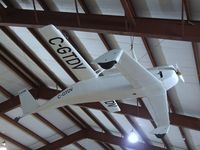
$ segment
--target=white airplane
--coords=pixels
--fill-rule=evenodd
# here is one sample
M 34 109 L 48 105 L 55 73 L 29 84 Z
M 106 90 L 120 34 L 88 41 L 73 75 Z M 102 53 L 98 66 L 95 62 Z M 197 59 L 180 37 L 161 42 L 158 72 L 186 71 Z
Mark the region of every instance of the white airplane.
M 157 126 L 152 132 L 154 134 L 159 138 L 162 138 L 168 131 L 170 126 L 168 104 L 166 92 L 168 90 L 174 86 L 178 83 L 179 78 L 183 80 L 182 76 L 178 68 L 171 66 L 165 66 L 148 69 L 144 68 L 141 64 L 131 57 L 121 49 L 114 49 L 104 54 L 96 59 L 93 63 L 96 63 L 104 69 L 107 70 L 115 67 L 118 71 L 118 73 L 108 75 L 100 76 L 94 76 L 76 83 L 61 92 L 54 97 L 43 105 L 39 105 L 30 93 L 26 89 L 20 92 L 19 95 L 23 112 L 23 116 L 42 111 L 47 109 L 51 109 L 61 107 L 66 105 L 90 102 L 102 101 L 105 103 L 103 105 L 109 110 L 110 107 L 112 112 L 113 107 L 118 109 L 118 104 L 113 100 L 117 100 L 129 98 L 144 98 L 143 101 L 151 115 Z M 60 49 L 60 54 L 64 54 L 64 51 L 68 50 L 68 53 L 72 52 L 65 44 L 66 40 L 63 36 L 59 35 L 54 35 L 54 38 L 48 38 L 48 42 L 54 47 L 57 46 L 56 50 Z M 70 64 L 75 64 L 69 67 L 78 69 L 79 73 L 81 73 L 81 70 L 86 68 L 79 58 L 75 57 L 80 60 L 73 59 L 73 61 L 65 60 Z M 70 58 L 65 56 L 64 58 Z

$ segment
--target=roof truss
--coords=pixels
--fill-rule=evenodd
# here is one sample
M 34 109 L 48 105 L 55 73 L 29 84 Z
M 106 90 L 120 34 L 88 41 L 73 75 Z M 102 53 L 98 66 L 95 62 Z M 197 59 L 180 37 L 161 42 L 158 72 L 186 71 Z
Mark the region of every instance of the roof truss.
M 196 130 L 200 130 L 200 120 L 196 118 L 188 116 L 178 114 L 174 113 L 170 113 L 170 121 L 172 125 L 180 126 Z M 120 113 L 119 111 L 118 113 L 130 115 L 146 119 L 150 119 L 151 121 L 151 118 L 149 114 L 143 107 L 139 107 L 118 102 L 118 104 L 121 109 Z M 49 100 L 50 99 L 54 96 L 60 92 L 60 91 L 43 87 L 42 87 L 35 89 L 31 89 L 30 92 L 36 99 L 39 98 L 45 99 Z M 20 105 L 19 97 L 17 96 L 15 96 L 0 104 L 0 113 L 4 113 L 17 107 Z M 96 109 L 104 111 L 107 111 L 101 104 L 96 102 L 97 103 L 89 103 L 79 104 L 79 106 L 84 107 Z
M 164 38 L 180 40 L 196 41 L 200 41 L 200 30 L 199 32 L 200 25 L 200 21 L 193 21 L 192 24 L 184 22 L 184 35 L 183 32 L 183 24 L 181 20 L 160 19 L 150 18 L 141 18 L 135 17 L 135 25 L 130 25 L 130 28 L 127 28 L 126 23 L 126 17 L 122 16 L 101 15 L 87 14 L 79 14 L 80 22 L 80 26 L 75 18 L 78 17 L 76 13 L 57 12 L 47 11 L 37 11 L 17 9 L 3 9 L 1 15 L 1 21 L 0 25 L 5 26 L 11 26 L 34 27 L 39 27 L 44 25 L 53 24 L 62 29 L 87 31 L 91 32 L 106 33 L 119 34 L 139 36 L 145 36 L 159 38 Z M 37 22 L 33 19 L 37 13 L 39 21 Z

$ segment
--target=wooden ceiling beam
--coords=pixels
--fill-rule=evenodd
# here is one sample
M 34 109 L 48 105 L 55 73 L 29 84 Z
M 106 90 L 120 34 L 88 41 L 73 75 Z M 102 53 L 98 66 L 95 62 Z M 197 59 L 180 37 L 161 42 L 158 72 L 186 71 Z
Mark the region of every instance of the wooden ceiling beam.
M 71 106 L 66 106 L 62 108 L 62 112 L 65 113 L 66 113 L 66 114 L 69 118 L 71 120 L 80 128 L 83 129 L 88 129 L 93 130 L 91 126 L 78 115 L 69 107 Z M 107 148 L 105 144 L 97 141 L 98 144 L 105 149 L 107 149 Z
M 28 47 L 22 40 L 18 38 L 16 34 L 7 28 L 5 27 L 1 27 L 2 31 L 19 47 L 25 54 L 29 56 L 32 61 L 33 59 L 33 63 L 34 62 L 49 76 L 57 85 L 63 89 L 67 88 L 66 87 L 63 82 L 59 79 L 58 78 L 50 69 L 49 71 L 49 68 L 40 60 L 39 59 Z
M 39 141 L 40 141 L 45 144 L 49 144 L 49 142 L 43 138 L 36 134 L 32 131 L 19 123 L 15 121 L 6 115 L 4 114 L 0 114 L 1 119 L 2 118 L 13 125 L 20 129 L 26 133 L 30 135 L 34 138 L 38 140 Z
M 35 82 L 39 84 L 38 86 L 46 86 L 44 82 L 38 77 L 30 70 L 21 62 L 7 49 L 1 44 L 0 45 L 0 52 L 6 56 L 8 58 L 14 62 L 14 64 L 20 68 L 20 70 L 32 78 Z
M 135 21 L 136 15 L 136 14 L 134 10 L 135 9 L 131 9 L 133 8 L 133 4 L 132 4 L 131 0 L 120 0 L 122 5 L 124 9 L 125 15 L 126 16 L 129 23 L 129 25 L 136 25 L 136 19 Z
M 131 25 L 136 26 L 136 21 L 135 21 L 137 16 L 132 2 L 131 0 L 121 0 L 121 3 L 124 9 L 126 15 L 130 24 L 133 24 Z M 150 144 L 150 141 L 149 140 L 144 133 L 140 127 L 136 125 L 134 121 L 128 116 L 126 116 L 127 120 L 131 123 L 141 136 L 144 141 L 149 144 Z M 147 50 L 147 53 L 150 54 L 152 53 L 149 53 L 151 50 L 148 44 L 147 39 L 147 38 L 143 36 L 141 37 L 144 45 Z M 160 139 L 162 140 L 165 146 L 169 149 L 171 148 L 169 148 L 169 144 L 164 138 Z M 154 60 L 152 55 L 150 55 L 150 59 L 155 63 L 155 60 Z
M 94 115 L 86 108 L 80 108 L 95 122 L 104 132 L 109 133 L 111 132 L 97 119 L 95 115 Z
M 2 139 L 11 143 L 24 150 L 31 150 L 31 149 L 24 145 L 15 140 L 16 139 L 11 138 L 8 136 L 0 132 L 0 136 Z
M 199 53 L 198 44 L 196 42 L 192 42 L 192 47 L 195 61 L 197 73 L 199 84 L 200 82 L 200 62 L 199 55 L 200 57 Z M 184 4 L 184 8 L 185 10 L 188 23 L 191 23 L 192 25 L 192 17 L 190 9 L 190 4 L 188 0 L 182 0 L 183 4 Z
M 166 150 L 165 148 L 161 148 L 156 146 L 144 144 L 145 143 L 140 142 L 133 144 L 129 143 L 126 138 L 124 138 L 116 136 L 106 133 L 95 131 L 89 131 L 88 129 L 86 136 L 88 138 L 93 139 L 98 141 L 107 142 L 111 144 L 120 145 L 118 146 L 130 148 L 136 149 L 140 150 L 138 149 L 159 150 Z
M 47 43 L 42 37 L 36 30 L 32 28 L 28 28 L 28 29 L 32 34 L 41 44 L 49 53 L 60 65 L 64 70 L 68 75 L 69 73 L 69 75 L 73 80 L 77 82 L 78 81 L 79 81 L 75 75 L 70 70 L 65 64 L 54 51 Z
M 170 121 L 172 125 L 180 126 L 196 130 L 200 131 L 200 122 L 198 118 L 188 116 L 174 113 L 170 113 Z M 118 102 L 118 104 L 121 109 L 121 111 L 116 113 L 124 114 L 132 116 L 134 116 L 146 119 L 151 119 L 148 112 L 142 107 L 138 107 L 133 105 L 130 105 Z M 31 89 L 30 92 L 36 99 L 40 98 L 48 100 L 50 99 L 60 92 L 60 91 L 48 88 L 42 87 L 35 89 Z M 0 104 L 0 113 L 4 113 L 17 107 L 20 105 L 19 97 L 17 96 L 15 96 Z M 93 103 L 91 103 L 77 104 L 79 105 L 77 106 L 90 108 L 105 111 L 107 111 L 100 103 L 96 102 Z
M 0 60 L 8 67 L 12 70 L 13 70 L 13 72 L 17 74 L 21 79 L 25 81 L 30 85 L 35 88 L 38 86 L 35 82 L 34 82 L 28 77 L 20 70 L 15 66 L 5 57 L 0 53 Z
M 73 142 L 78 141 L 84 138 L 86 133 L 86 131 L 84 130 L 80 130 L 82 131 L 79 131 L 75 133 L 65 137 L 61 139 L 51 143 L 42 147 L 36 150 L 45 150 L 54 149 L 58 149 L 70 144 L 75 143 Z
M 80 19 L 81 21 L 81 25 L 78 25 L 76 18 L 77 14 L 75 13 L 58 12 L 44 11 L 38 11 L 15 9 L 9 10 L 11 9 L 1 9 L 0 11 L 6 12 L 4 16 L 2 13 L 1 17 L 2 19 L 0 25 L 3 26 L 12 26 L 35 27 L 40 27 L 44 25 L 53 24 L 57 26 L 62 29 L 79 30 L 84 31 L 104 33 L 122 34 L 127 35 L 141 36 L 145 36 L 157 38 L 164 38 L 177 40 L 200 41 L 200 31 L 198 30 L 200 27 L 200 21 L 193 21 L 192 25 L 188 23 L 184 22 L 184 35 L 182 35 L 182 21 L 180 20 L 161 19 L 151 18 L 135 18 L 136 24 L 133 28 L 132 25 L 128 31 L 125 25 L 126 19 L 122 16 L 99 15 L 89 14 L 79 14 Z M 39 19 L 38 24 L 34 19 L 36 13 Z
M 13 96 L 10 92 L 0 85 L 0 92 L 4 94 L 7 98 L 9 98 Z
M 88 129 L 87 130 L 83 130 L 79 131 L 61 139 L 51 143 L 45 146 L 38 149 L 36 150 L 53 149 L 57 149 L 73 143 L 76 141 L 78 141 L 86 138 L 93 139 L 93 140 L 100 141 L 104 143 L 108 143 L 121 146 L 121 147 L 125 147 L 137 149 L 141 149 L 156 150 L 166 150 L 166 149 L 155 146 L 145 144 L 141 142 L 135 143 L 137 144 L 132 144 L 128 143 L 126 138 L 120 137 L 106 133 L 96 131 Z
M 109 42 L 106 38 L 104 34 L 100 33 L 98 33 L 99 38 L 100 38 L 107 50 L 111 50 L 112 48 L 112 47 Z M 92 14 L 92 12 L 88 7 L 85 1 L 86 0 L 78 0 L 79 3 L 83 10 L 84 10 L 85 14 Z
M 110 135 L 111 132 L 97 119 L 95 115 L 94 115 L 86 108 L 80 108 L 96 123 L 105 133 L 109 133 Z M 112 150 L 113 148 L 111 145 L 107 144 L 107 142 L 103 143 L 107 148 L 108 150 L 111 149 Z
M 111 115 L 109 112 L 103 111 L 102 112 L 106 117 L 114 126 L 122 135 L 123 136 L 127 136 L 127 133 L 126 132 L 120 125 Z

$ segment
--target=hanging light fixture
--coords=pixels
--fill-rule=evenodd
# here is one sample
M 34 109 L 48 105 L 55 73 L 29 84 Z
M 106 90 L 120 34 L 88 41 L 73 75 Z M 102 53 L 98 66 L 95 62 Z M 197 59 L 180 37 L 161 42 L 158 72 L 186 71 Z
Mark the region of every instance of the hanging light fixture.
M 4 141 L 1 143 L 0 150 L 7 150 L 6 146 L 6 142 Z
M 131 131 L 128 137 L 128 141 L 131 143 L 135 143 L 138 142 L 139 138 L 137 134 L 133 131 Z

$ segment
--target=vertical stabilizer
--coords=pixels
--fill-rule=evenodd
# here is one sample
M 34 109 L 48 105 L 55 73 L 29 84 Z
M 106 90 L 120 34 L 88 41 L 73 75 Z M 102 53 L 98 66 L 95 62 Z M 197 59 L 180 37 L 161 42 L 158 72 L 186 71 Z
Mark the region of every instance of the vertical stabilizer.
M 32 95 L 31 94 L 27 89 L 25 89 L 19 92 L 19 96 L 21 104 L 21 109 L 22 107 L 23 113 L 24 115 L 32 113 L 39 107 L 39 105 Z

